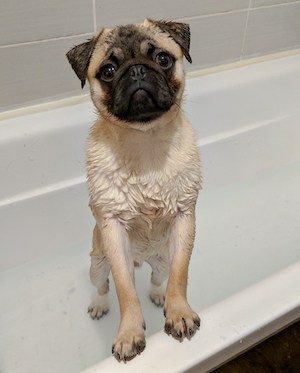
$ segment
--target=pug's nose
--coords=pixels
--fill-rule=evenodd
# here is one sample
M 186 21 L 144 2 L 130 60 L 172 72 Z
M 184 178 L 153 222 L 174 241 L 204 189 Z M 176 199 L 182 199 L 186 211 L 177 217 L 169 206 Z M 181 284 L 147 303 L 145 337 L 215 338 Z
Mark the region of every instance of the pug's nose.
M 145 66 L 141 65 L 137 65 L 130 67 L 129 72 L 129 76 L 135 81 L 145 80 L 144 79 L 147 73 L 147 70 Z

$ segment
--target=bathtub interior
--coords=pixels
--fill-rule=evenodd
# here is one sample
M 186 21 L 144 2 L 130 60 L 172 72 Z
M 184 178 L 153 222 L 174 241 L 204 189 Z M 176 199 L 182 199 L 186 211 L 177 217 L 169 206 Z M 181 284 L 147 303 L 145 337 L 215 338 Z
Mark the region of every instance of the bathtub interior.
M 91 321 L 86 311 L 94 291 L 89 281 L 89 255 L 93 222 L 89 209 L 84 173 L 84 156 L 85 140 L 94 116 L 90 101 L 8 119 L 0 125 L 1 138 L 0 163 L 3 170 L 0 204 L 1 245 L 0 302 L 0 372 L 76 372 L 95 364 L 111 355 L 111 345 L 118 328 L 119 310 L 113 283 L 110 292 L 110 312 L 100 321 Z M 199 313 L 247 287 L 300 260 L 299 242 L 300 212 L 300 142 L 298 96 L 300 80 L 299 55 L 188 79 L 185 109 L 196 130 L 202 158 L 203 187 L 197 204 L 197 234 L 190 269 L 188 294 L 190 303 Z M 164 322 L 162 310 L 155 307 L 148 298 L 150 279 L 150 269 L 145 263 L 136 273 L 136 284 L 147 326 L 146 337 L 162 330 Z M 165 343 L 171 343 L 166 335 Z

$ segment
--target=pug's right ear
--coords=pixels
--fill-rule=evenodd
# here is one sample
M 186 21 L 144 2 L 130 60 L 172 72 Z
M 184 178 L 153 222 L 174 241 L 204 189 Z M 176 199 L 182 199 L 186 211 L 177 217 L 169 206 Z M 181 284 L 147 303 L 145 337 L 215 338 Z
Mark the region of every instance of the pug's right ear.
M 98 35 L 89 40 L 88 41 L 73 47 L 66 55 L 71 65 L 77 76 L 81 81 L 81 87 L 83 88 L 86 81 L 87 71 L 93 51 L 98 40 L 101 35 L 103 30 L 101 30 Z

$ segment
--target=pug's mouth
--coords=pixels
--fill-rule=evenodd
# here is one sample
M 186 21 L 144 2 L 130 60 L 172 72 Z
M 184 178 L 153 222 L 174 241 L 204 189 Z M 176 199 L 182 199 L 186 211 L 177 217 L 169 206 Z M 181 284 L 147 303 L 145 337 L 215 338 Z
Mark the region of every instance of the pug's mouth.
M 155 98 L 152 93 L 151 93 L 146 89 L 140 87 L 133 91 L 130 97 L 128 104 L 128 109 L 125 115 L 127 121 L 132 122 L 147 122 L 155 119 L 162 115 L 164 111 L 159 106 Z

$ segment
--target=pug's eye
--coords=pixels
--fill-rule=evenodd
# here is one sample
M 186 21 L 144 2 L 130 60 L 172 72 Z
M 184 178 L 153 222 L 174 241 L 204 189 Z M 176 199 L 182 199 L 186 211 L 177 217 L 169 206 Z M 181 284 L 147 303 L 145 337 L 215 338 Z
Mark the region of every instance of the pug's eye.
M 101 74 L 100 76 L 103 81 L 108 82 L 112 81 L 115 75 L 117 69 L 116 68 L 113 64 L 108 64 L 104 66 L 103 66 L 101 70 Z
M 163 52 L 160 52 L 156 55 L 155 60 L 163 69 L 168 69 L 172 66 L 173 62 L 171 58 L 167 53 Z

